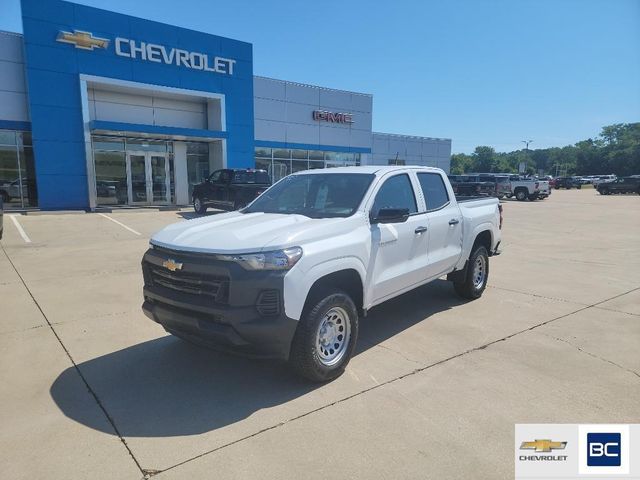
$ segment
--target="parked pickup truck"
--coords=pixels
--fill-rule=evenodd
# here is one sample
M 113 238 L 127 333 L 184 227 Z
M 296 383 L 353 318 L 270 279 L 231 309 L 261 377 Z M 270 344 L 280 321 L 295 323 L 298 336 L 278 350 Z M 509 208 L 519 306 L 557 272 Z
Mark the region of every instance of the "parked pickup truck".
M 449 175 L 448 178 L 456 196 L 496 196 L 496 181 L 484 180 L 475 175 Z
M 243 207 L 252 201 L 272 184 L 270 178 L 266 170 L 242 169 L 223 169 L 215 171 L 203 182 L 194 187 L 192 198 L 194 209 L 198 214 L 204 214 L 209 206 L 225 209 L 231 209 L 236 210 Z
M 172 224 L 154 235 L 141 263 L 144 276 L 144 313 L 172 334 L 197 344 L 254 355 L 284 359 L 301 375 L 316 382 L 330 380 L 341 374 L 353 353 L 358 335 L 358 322 L 372 307 L 445 275 L 459 295 L 467 299 L 479 299 L 487 284 L 490 256 L 496 254 L 501 240 L 502 211 L 497 199 L 488 197 L 456 199 L 445 172 L 437 168 L 393 166 L 360 166 L 302 171 L 283 178 L 242 210 Z
M 540 195 L 540 182 L 534 179 L 521 177 L 518 175 L 509 175 L 509 193 L 505 195 L 509 198 L 513 196 L 519 201 L 532 200 L 536 200 Z M 548 182 L 546 182 L 547 186 L 548 187 Z M 551 191 L 548 188 L 547 191 Z

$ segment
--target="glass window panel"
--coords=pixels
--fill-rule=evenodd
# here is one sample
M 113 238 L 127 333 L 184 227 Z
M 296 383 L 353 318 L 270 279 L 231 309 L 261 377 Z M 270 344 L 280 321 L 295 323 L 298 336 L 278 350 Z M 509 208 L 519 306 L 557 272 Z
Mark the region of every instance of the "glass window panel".
M 272 169 L 271 164 L 271 160 L 266 158 L 256 158 L 255 161 L 255 168 L 260 170 L 264 170 L 268 172 L 271 181 L 273 181 L 271 174 Z
M 18 134 L 21 135 L 22 139 L 22 145 L 25 146 L 32 146 L 32 136 L 31 132 L 23 132 Z
M 443 181 L 441 175 L 433 173 L 418 173 L 418 178 L 427 206 L 427 211 L 431 211 L 439 209 L 449 203 L 449 199 L 447 191 Z
M 287 149 L 274 149 L 273 153 L 273 157 L 275 158 L 284 159 L 289 159 L 291 155 L 291 150 Z
M 290 168 L 291 168 L 289 160 L 278 160 L 274 159 L 273 161 L 272 172 L 269 173 L 274 183 L 290 174 L 291 172 Z
M 124 139 L 113 138 L 103 137 L 93 137 L 93 150 L 119 151 L 124 151 L 125 147 Z
M 324 161 L 309 161 L 309 169 L 320 169 L 325 168 L 325 165 Z
M 18 160 L 16 148 L 8 146 L 0 146 L 0 195 L 2 195 L 5 205 L 15 204 L 15 206 L 21 206 L 19 182 Z
M 309 151 L 309 159 L 312 160 L 324 160 L 324 152 L 322 151 L 317 151 L 311 150 L 313 151 Z
M 35 207 L 38 205 L 36 181 L 34 158 L 32 147 L 28 146 L 21 149 L 20 160 L 21 173 L 23 182 L 23 203 L 25 207 Z
M 192 195 L 194 186 L 204 181 L 211 174 L 208 155 L 187 155 L 187 165 L 188 181 L 189 199 Z
M 140 151 L 167 152 L 167 142 L 163 141 L 157 141 L 141 139 L 127 139 L 127 150 Z
M 338 154 L 335 152 L 324 152 L 324 160 L 326 161 L 335 162 L 338 158 Z
M 358 167 L 361 163 L 361 154 L 359 153 L 355 153 L 354 156 L 354 160 L 357 166 L 358 164 Z
M 118 152 L 94 152 L 96 180 L 97 203 L 100 205 L 126 205 L 128 201 L 126 163 L 125 154 Z
M 387 179 L 376 195 L 372 209 L 373 215 L 376 216 L 381 208 L 397 208 L 401 209 L 405 208 L 409 210 L 409 213 L 417 213 L 417 207 L 413 189 L 408 175 L 404 174 L 400 174 Z
M 0 145 L 16 145 L 16 132 L 12 131 L 6 131 L 0 130 Z
M 187 154 L 196 154 L 209 155 L 209 147 L 208 143 L 200 142 L 188 142 L 187 145 Z
M 293 151 L 292 149 L 292 158 L 295 159 L 305 159 L 305 161 L 308 157 L 308 152 L 309 151 L 305 150 L 294 149 Z
M 308 161 L 306 160 L 292 160 L 292 173 L 300 171 L 303 171 L 308 169 Z
M 271 158 L 272 153 L 272 149 L 270 148 L 256 147 L 255 150 L 255 157 Z

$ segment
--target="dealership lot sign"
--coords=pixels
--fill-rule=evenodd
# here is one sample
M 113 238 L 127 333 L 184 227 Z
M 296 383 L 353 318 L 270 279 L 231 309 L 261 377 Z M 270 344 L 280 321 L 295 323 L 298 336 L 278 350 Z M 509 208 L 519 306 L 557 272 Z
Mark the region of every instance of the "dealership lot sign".
M 229 75 L 233 75 L 236 60 L 223 57 L 213 56 L 204 53 L 187 51 L 183 49 L 170 48 L 157 44 L 117 37 L 114 42 L 116 55 L 129 58 L 170 65 L 174 65 L 195 70 L 199 70 Z M 60 31 L 57 37 L 57 41 L 72 44 L 77 48 L 86 50 L 107 49 L 110 43 L 108 39 L 94 37 L 92 33 L 78 30 L 72 32 Z

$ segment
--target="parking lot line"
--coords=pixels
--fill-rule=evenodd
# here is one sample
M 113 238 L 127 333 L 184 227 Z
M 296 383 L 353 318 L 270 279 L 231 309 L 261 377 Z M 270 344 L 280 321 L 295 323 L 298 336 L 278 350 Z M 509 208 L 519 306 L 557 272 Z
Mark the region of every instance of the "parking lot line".
M 16 215 L 9 215 L 17 229 L 20 235 L 26 243 L 31 243 L 31 239 L 29 237 L 26 233 L 16 217 L 18 216 Z
M 129 231 L 135 234 L 140 236 L 142 234 L 113 218 L 103 213 L 99 213 L 97 214 L 119 225 Z

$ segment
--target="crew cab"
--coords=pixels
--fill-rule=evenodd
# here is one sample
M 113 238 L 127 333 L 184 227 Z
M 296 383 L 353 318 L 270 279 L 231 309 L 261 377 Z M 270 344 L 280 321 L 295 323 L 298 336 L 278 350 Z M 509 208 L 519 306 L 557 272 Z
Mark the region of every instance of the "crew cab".
M 497 196 L 496 191 L 496 184 L 495 180 L 485 180 L 475 175 L 449 175 L 448 177 L 453 189 L 455 195 L 460 196 Z
M 498 199 L 488 197 L 456 198 L 445 173 L 437 168 L 393 166 L 360 166 L 301 171 L 283 178 L 242 210 L 172 224 L 152 236 L 149 248 L 142 258 L 144 313 L 172 334 L 197 344 L 250 355 L 283 359 L 302 376 L 315 381 L 331 380 L 341 374 L 352 356 L 358 336 L 358 322 L 372 307 L 445 275 L 459 295 L 469 300 L 480 298 L 487 284 L 490 256 L 497 254 L 501 240 L 502 212 Z
M 236 210 L 243 207 L 252 201 L 272 184 L 270 178 L 266 170 L 244 169 L 224 169 L 214 171 L 205 181 L 195 186 L 191 197 L 195 212 L 203 215 L 210 206 L 219 208 Z

